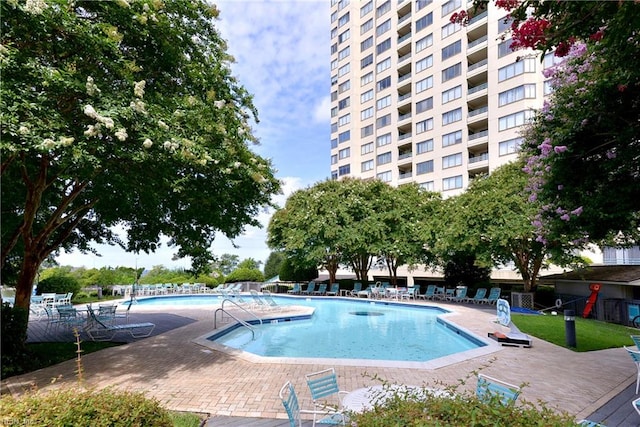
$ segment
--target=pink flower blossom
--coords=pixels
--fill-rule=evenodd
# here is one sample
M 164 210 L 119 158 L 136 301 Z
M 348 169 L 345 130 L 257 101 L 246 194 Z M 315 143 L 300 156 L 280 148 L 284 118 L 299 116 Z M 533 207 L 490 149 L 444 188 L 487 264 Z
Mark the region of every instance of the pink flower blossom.
M 570 216 L 567 214 L 565 214 L 561 216 L 560 219 L 564 221 L 568 221 L 570 220 Z
M 578 216 L 583 212 L 583 207 L 581 206 L 575 209 L 576 210 L 571 211 L 571 214 Z
M 555 146 L 554 148 L 554 152 L 557 154 L 565 152 L 567 149 L 567 147 L 565 146 Z

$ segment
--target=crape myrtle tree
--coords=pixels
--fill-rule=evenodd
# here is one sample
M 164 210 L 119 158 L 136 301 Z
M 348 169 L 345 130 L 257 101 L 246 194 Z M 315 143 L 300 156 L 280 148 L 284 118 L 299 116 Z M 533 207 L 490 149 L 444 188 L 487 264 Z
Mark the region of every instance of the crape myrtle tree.
M 377 255 L 379 263 L 384 263 L 388 271 L 392 286 L 397 286 L 397 270 L 400 265 L 407 265 L 412 268 L 419 264 L 428 265 L 433 262 L 433 254 L 426 249 L 423 233 L 430 225 L 435 213 L 442 202 L 440 194 L 424 190 L 417 183 L 410 183 L 394 188 L 387 186 L 386 196 L 376 202 L 376 214 L 384 228 L 380 238 L 374 242 L 373 253 Z
M 538 228 L 538 239 L 554 250 L 562 240 L 571 240 L 577 245 L 588 241 L 621 245 L 637 243 L 640 211 L 640 32 L 640 3 L 632 1 L 546 2 L 507 0 L 496 0 L 495 4 L 512 17 L 511 34 L 513 48 L 531 48 L 544 52 L 552 52 L 560 63 L 544 72 L 551 82 L 553 93 L 524 135 L 523 153 L 527 160 L 526 170 L 530 175 L 530 198 L 542 201 L 540 214 L 535 223 Z M 466 13 L 458 14 L 452 18 L 464 22 Z M 487 1 L 475 1 L 476 6 L 486 6 Z
M 0 55 L 2 69 L 1 106 L 2 274 L 16 272 L 16 306 L 28 309 L 33 282 L 41 262 L 61 249 L 91 251 L 91 242 L 117 244 L 132 252 L 154 252 L 164 235 L 179 257 L 191 256 L 193 270 L 204 269 L 212 257 L 210 248 L 217 232 L 235 238 L 246 225 L 258 225 L 255 216 L 281 187 L 269 161 L 251 152 L 250 144 L 255 142 L 250 123 L 258 118 L 250 96 L 231 74 L 226 45 L 215 26 L 216 7 L 204 1 L 114 1 L 1 1 L 2 29 Z M 113 230 L 117 225 L 126 230 L 126 241 L 121 241 Z

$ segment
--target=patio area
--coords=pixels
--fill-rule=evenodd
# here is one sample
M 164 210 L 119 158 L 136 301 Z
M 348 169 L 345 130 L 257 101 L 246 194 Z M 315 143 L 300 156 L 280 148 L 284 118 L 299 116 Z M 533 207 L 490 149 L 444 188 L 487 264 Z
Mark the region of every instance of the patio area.
M 247 425 L 250 419 L 257 426 L 276 426 L 287 417 L 277 394 L 285 380 L 290 380 L 299 392 L 302 408 L 311 408 L 311 399 L 306 388 L 304 375 L 333 365 L 252 363 L 196 344 L 193 340 L 213 330 L 213 308 L 165 309 L 138 306 L 132 309 L 130 322 L 149 321 L 156 323 L 156 329 L 151 337 L 83 356 L 85 386 L 100 388 L 108 386 L 142 392 L 161 401 L 168 409 L 209 414 L 211 425 Z M 636 369 L 623 348 L 594 352 L 578 353 L 535 339 L 532 348 L 497 347 L 495 352 L 432 370 L 389 367 L 384 363 L 374 366 L 335 366 L 342 390 L 351 390 L 377 384 L 371 377 L 377 376 L 392 383 L 420 385 L 457 384 L 460 379 L 469 378 L 461 388 L 473 390 L 477 371 L 517 384 L 526 383 L 520 398 L 529 402 L 544 401 L 551 407 L 567 411 L 579 419 L 591 416 L 613 398 L 624 394 L 631 384 L 635 386 Z M 77 385 L 74 360 L 3 381 L 2 389 L 17 395 L 35 386 L 40 390 Z M 495 329 L 491 322 L 495 317 L 495 307 L 442 302 L 437 304 L 454 311 L 449 320 L 482 337 Z M 630 424 L 606 424 L 611 425 L 638 425 L 640 417 L 634 413 L 625 418 L 636 420 Z M 30 328 L 30 340 L 41 340 L 36 328 Z M 631 412 L 631 404 L 622 402 L 621 409 L 626 404 Z M 233 424 L 243 418 L 245 423 Z M 60 378 L 52 384 L 51 378 Z

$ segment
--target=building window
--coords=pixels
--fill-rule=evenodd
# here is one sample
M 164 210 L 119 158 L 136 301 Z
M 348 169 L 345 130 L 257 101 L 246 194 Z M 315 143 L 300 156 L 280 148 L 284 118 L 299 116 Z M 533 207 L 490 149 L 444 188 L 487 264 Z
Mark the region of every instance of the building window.
M 426 111 L 427 111 L 433 108 L 433 97 L 429 97 L 429 98 L 416 102 L 416 113 L 420 113 Z
M 335 22 L 336 21 L 338 12 L 336 11 L 331 14 L 331 23 Z
M 461 40 L 459 40 L 445 47 L 441 50 L 442 55 L 442 59 L 443 61 L 461 52 Z
M 513 40 L 509 39 L 499 43 L 498 48 L 498 58 L 501 58 L 512 53 L 510 46 Z
M 365 68 L 367 66 L 372 64 L 373 62 L 373 54 L 370 54 L 365 57 L 366 58 L 361 59 L 361 69 Z
M 391 95 L 389 95 L 387 96 L 377 100 L 376 105 L 377 110 L 379 110 L 383 109 L 387 107 L 391 104 Z
M 370 72 L 361 77 L 361 86 L 363 86 L 373 81 L 373 74 L 374 73 Z
M 370 89 L 362 94 L 361 97 L 361 103 L 363 103 L 369 100 L 373 99 L 373 93 L 374 93 L 373 89 Z
M 331 33 L 331 39 L 335 38 L 337 35 L 337 27 L 333 27 L 335 28 L 332 28 Z
M 416 72 L 419 72 L 429 68 L 433 66 L 433 55 L 429 55 L 429 56 L 420 60 L 416 62 Z
M 350 70 L 350 63 L 348 63 L 338 69 L 338 77 L 340 77 L 346 75 Z
M 508 65 L 503 67 L 498 70 L 498 81 L 501 82 L 503 81 L 525 73 L 531 73 L 535 72 L 535 58 L 524 58 L 517 62 Z
M 458 23 L 450 23 L 442 27 L 441 32 L 441 39 L 444 39 L 461 30 L 462 26 Z
M 339 176 L 347 175 L 350 174 L 350 165 L 348 164 L 346 165 L 340 166 L 338 172 Z
M 333 91 L 332 93 L 331 91 L 331 102 L 333 102 L 337 100 L 338 95 L 337 91 Z
M 533 110 L 526 110 L 515 113 L 506 116 L 500 117 L 498 123 L 499 127 L 499 131 L 501 131 L 509 129 L 523 125 L 533 118 L 535 114 Z
M 388 133 L 377 137 L 376 140 L 376 145 L 377 147 L 381 147 L 385 145 L 387 145 L 391 143 L 391 135 L 392 134 Z
M 380 91 L 381 91 L 391 86 L 391 77 L 389 76 L 377 82 L 377 90 Z
M 374 147 L 372 142 L 371 142 L 361 145 L 361 155 L 365 155 L 366 154 L 371 153 L 374 151 Z
M 457 153 L 455 154 L 454 154 L 442 157 L 442 169 L 445 169 L 462 165 L 462 153 Z
M 361 172 L 366 172 L 374 169 L 374 164 L 373 160 L 368 160 L 361 163 Z
M 462 188 L 462 175 L 452 177 L 444 178 L 442 182 L 443 186 L 443 191 L 449 190 L 458 189 Z
M 461 108 L 458 108 L 453 110 L 446 112 L 442 114 L 442 126 L 462 120 L 462 112 Z
M 350 54 L 350 46 L 347 46 L 347 47 L 340 51 L 338 55 L 338 59 L 339 61 L 343 59 L 348 57 Z
M 416 21 L 415 26 L 416 24 L 416 32 L 418 32 L 426 28 L 432 24 L 433 22 L 433 13 L 431 12 L 429 13 L 423 17 L 417 20 Z
M 422 92 L 432 87 L 433 85 L 433 76 L 430 76 L 426 78 L 415 83 L 415 92 L 418 93 Z
M 347 80 L 339 85 L 338 88 L 339 93 L 342 93 L 350 89 L 350 80 Z
M 363 138 L 369 136 L 373 134 L 373 124 L 371 124 L 361 128 L 361 138 Z
M 446 134 L 442 136 L 442 147 L 445 147 L 453 145 L 462 143 L 462 132 L 463 131 L 460 130 Z
M 427 181 L 429 182 L 421 183 L 420 182 L 419 187 L 427 191 L 435 191 L 434 182 L 432 181 Z
M 433 129 L 433 118 L 430 118 L 416 123 L 416 134 L 424 133 L 425 132 Z
M 346 130 L 348 131 L 343 132 L 338 135 L 338 144 L 343 143 L 349 140 L 350 140 L 350 130 Z
M 433 45 L 433 34 L 430 34 L 415 42 L 415 49 L 416 53 L 421 51 Z
M 338 156 L 339 154 L 339 159 L 344 159 L 350 157 L 350 149 L 348 146 L 347 148 L 340 150 L 339 151 Z
M 442 104 L 445 104 L 454 100 L 462 97 L 462 89 L 461 85 L 455 87 L 445 91 L 442 94 Z
M 331 77 L 331 83 L 332 87 L 333 85 L 337 84 L 338 80 L 338 76 L 336 75 L 332 76 Z
M 442 71 L 442 81 L 443 83 L 449 80 L 459 76 L 461 75 L 462 64 L 461 63 L 457 63 L 457 64 L 447 68 Z
M 380 43 L 376 46 L 376 54 L 380 55 L 381 54 L 387 50 L 391 48 L 391 40 L 390 38 Z
M 383 35 L 385 33 L 391 29 L 391 21 L 389 18 L 388 20 L 384 22 L 376 27 L 376 35 L 379 36 Z
M 502 106 L 525 99 L 536 99 L 536 84 L 525 84 L 503 92 L 499 93 L 499 106 Z
M 432 3 L 433 0 L 417 0 L 415 1 L 416 11 L 418 11 L 422 9 Z
M 511 28 L 512 22 L 513 22 L 513 18 L 509 15 L 508 15 L 498 21 L 498 33 L 502 33 Z
M 338 111 L 337 107 L 333 107 L 332 109 L 331 107 L 331 116 L 332 118 L 337 116 L 338 112 Z
M 347 124 L 350 123 L 350 113 L 340 117 L 338 121 L 338 126 L 342 126 Z
M 362 42 L 361 43 L 361 52 L 363 52 L 373 46 L 373 36 L 371 36 Z
M 360 16 L 362 17 L 373 10 L 373 1 L 369 1 L 368 3 L 361 7 L 360 12 Z
M 432 173 L 434 170 L 434 164 L 433 160 L 428 160 L 430 161 L 421 162 L 416 164 L 416 175 L 419 175 L 428 173 Z
M 391 171 L 387 171 L 385 172 L 377 173 L 376 178 L 383 182 L 391 182 L 392 178 L 392 174 Z
M 333 154 L 335 155 L 331 155 L 331 163 L 332 165 L 337 164 L 338 160 L 337 155 Z
M 332 71 L 337 68 L 338 64 L 338 60 L 336 59 L 335 59 L 331 61 L 330 67 Z
M 338 27 L 341 27 L 349 22 L 350 18 L 350 13 L 348 12 L 339 18 L 338 23 Z
M 392 1 L 388 0 L 376 9 L 376 17 L 378 18 L 391 10 L 391 2 Z
M 333 138 L 335 139 L 331 139 L 331 148 L 334 149 L 332 148 L 337 148 L 338 144 L 337 138 Z
M 372 29 L 373 27 L 373 19 L 370 19 L 361 25 L 361 34 L 363 34 Z
M 339 100 L 338 105 L 339 110 L 341 110 L 350 106 L 350 97 L 346 97 L 345 99 Z
M 335 54 L 338 50 L 338 46 L 337 43 L 335 43 L 331 45 L 331 55 Z
M 450 0 L 443 4 L 441 8 L 442 10 L 442 15 L 443 17 L 461 8 L 461 0 Z
M 333 180 L 337 180 L 338 178 L 338 172 L 334 170 L 334 171 L 331 172 L 331 179 Z
M 339 35 L 338 40 L 339 45 L 340 43 L 344 42 L 350 38 L 350 30 L 346 30 L 346 31 Z
M 373 107 L 369 107 L 361 111 L 361 120 L 365 120 L 373 116 Z
M 388 58 L 378 63 L 376 67 L 376 72 L 379 73 L 391 67 L 391 58 Z
M 389 114 L 386 115 L 377 119 L 376 122 L 376 129 L 379 129 L 383 127 L 387 126 L 391 124 L 391 115 Z
M 418 142 L 416 145 L 416 150 L 417 154 L 420 154 L 433 151 L 433 139 L 429 139 L 429 140 Z
M 378 166 L 390 163 L 392 161 L 392 157 L 391 152 L 385 152 L 387 153 L 379 154 L 376 158 L 376 163 Z
M 520 138 L 515 138 L 500 142 L 499 143 L 499 155 L 502 156 L 512 154 L 518 152 L 521 145 L 524 139 L 519 137 Z

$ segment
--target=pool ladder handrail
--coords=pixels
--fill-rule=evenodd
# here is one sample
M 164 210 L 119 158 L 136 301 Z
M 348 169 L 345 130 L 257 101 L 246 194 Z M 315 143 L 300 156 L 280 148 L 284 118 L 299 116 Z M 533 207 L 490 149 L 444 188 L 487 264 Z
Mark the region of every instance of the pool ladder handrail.
M 252 333 L 252 340 L 255 340 L 255 329 L 246 321 L 238 318 L 228 311 L 224 309 L 224 303 L 228 301 L 228 302 L 233 304 L 240 309 L 252 316 L 262 325 L 262 320 L 252 312 L 239 305 L 238 303 L 227 298 L 222 301 L 221 307 L 217 309 L 214 313 L 214 329 L 217 329 L 217 313 L 221 310 L 224 316 L 224 312 L 225 313 L 237 321 L 241 325 L 248 328 Z

